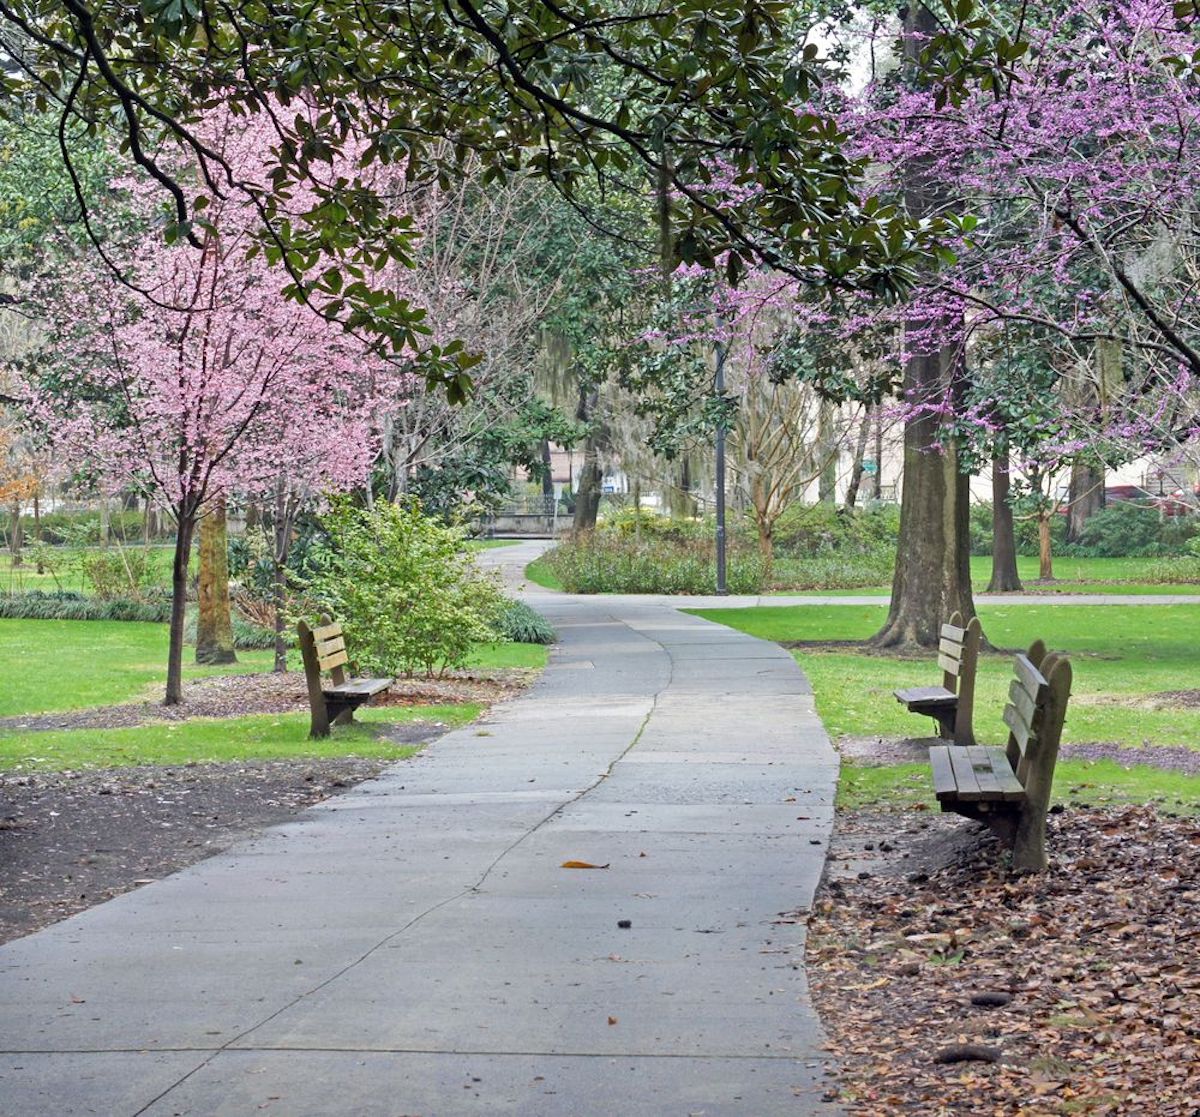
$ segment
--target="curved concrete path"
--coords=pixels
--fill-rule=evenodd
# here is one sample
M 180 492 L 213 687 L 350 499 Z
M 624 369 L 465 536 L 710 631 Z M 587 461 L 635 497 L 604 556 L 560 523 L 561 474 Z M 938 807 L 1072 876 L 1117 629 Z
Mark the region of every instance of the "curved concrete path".
M 542 604 L 561 632 L 550 666 L 529 695 L 493 710 L 486 722 L 449 734 L 419 757 L 208 861 L 0 949 L 0 1112 L 6 1117 L 281 1114 L 285 1117 L 493 1117 L 669 1117 L 824 1113 L 819 1027 L 808 1005 L 802 963 L 803 925 L 776 923 L 778 913 L 810 904 L 831 828 L 837 761 L 794 660 L 778 648 L 654 603 L 549 597 Z M 563 869 L 571 859 L 607 867 Z

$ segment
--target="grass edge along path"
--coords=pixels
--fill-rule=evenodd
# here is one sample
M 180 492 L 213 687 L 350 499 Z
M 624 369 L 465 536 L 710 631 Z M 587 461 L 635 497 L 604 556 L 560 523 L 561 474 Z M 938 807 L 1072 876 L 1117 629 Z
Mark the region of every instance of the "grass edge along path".
M 400 760 L 416 752 L 420 744 L 391 741 L 383 730 L 390 726 L 428 725 L 431 737 L 474 721 L 484 710 L 479 703 L 465 702 L 448 705 L 364 707 L 356 712 L 354 723 L 337 726 L 329 737 L 315 742 L 308 737 L 309 714 L 252 714 L 238 718 L 191 718 L 186 721 L 165 721 L 113 729 L 52 729 L 0 733 L 0 769 L 28 772 L 86 768 L 120 768 L 150 765 L 218 764 L 251 760 L 291 760 L 351 756 Z
M 1019 648 L 1038 635 L 1075 657 L 1075 690 L 1064 733 L 1064 744 L 1102 742 L 1134 750 L 1146 744 L 1200 749 L 1200 707 L 1153 707 L 1154 695 L 1200 686 L 1200 644 L 1193 635 L 1200 626 L 1200 609 L 1189 606 L 1028 606 L 982 605 L 979 613 L 992 642 Z M 880 627 L 883 606 L 799 606 L 687 611 L 767 640 L 827 641 L 821 649 L 794 648 L 793 653 L 813 685 L 818 712 L 832 737 L 907 738 L 930 734 L 930 724 L 908 713 L 891 695 L 894 688 L 937 681 L 932 657 L 902 658 L 864 654 L 851 647 L 829 646 L 836 641 L 862 641 Z M 1056 776 L 1055 798 L 1099 802 L 1166 802 L 1182 809 L 1200 809 L 1200 778 L 1146 766 L 1063 758 Z M 907 807 L 933 803 L 927 764 L 870 767 L 846 761 L 838 801 L 849 808 L 900 801 Z M 976 731 L 981 743 L 1002 744 L 1006 734 L 1000 715 L 1006 690 L 1011 652 L 981 656 L 976 699 Z

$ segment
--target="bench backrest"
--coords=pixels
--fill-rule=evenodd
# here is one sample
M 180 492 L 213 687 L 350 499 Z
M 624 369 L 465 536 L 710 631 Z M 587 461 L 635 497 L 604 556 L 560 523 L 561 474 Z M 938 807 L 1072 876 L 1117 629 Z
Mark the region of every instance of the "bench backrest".
M 1059 653 L 1044 654 L 1044 646 L 1036 645 L 1029 650 L 1034 655 L 1042 653 L 1038 665 L 1028 654 L 1018 654 L 1014 660 L 1014 678 L 1010 681 L 1009 696 L 1002 718 L 1010 731 L 1006 750 L 1009 762 L 1019 781 L 1028 788 L 1030 772 L 1035 768 L 1052 774 L 1060 743 L 1072 676 L 1069 660 Z
M 981 623 L 976 616 L 964 625 L 961 614 L 957 610 L 939 630 L 938 665 L 943 671 L 943 687 L 957 695 L 958 700 L 955 712 L 954 741 L 964 745 L 974 744 L 973 725 L 973 711 L 976 669 L 982 637 Z
M 345 670 L 348 660 L 342 625 L 333 621 L 326 615 L 322 615 L 320 624 L 311 628 L 302 620 L 298 626 L 302 654 L 307 672 L 315 666 L 317 674 L 328 671 L 335 686 L 343 685 L 346 680 Z

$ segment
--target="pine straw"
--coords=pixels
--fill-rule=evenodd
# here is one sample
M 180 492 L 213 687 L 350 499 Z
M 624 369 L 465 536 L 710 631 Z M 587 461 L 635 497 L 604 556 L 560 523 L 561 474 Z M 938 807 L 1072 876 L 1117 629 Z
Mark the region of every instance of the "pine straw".
M 924 873 L 832 881 L 823 887 L 809 921 L 808 964 L 814 995 L 842 1069 L 840 1099 L 849 1115 L 1136 1114 L 1157 1117 L 1194 1117 L 1200 1110 L 1200 823 L 1139 807 L 1121 810 L 1074 810 L 1051 817 L 1051 870 L 1039 876 L 1014 876 L 1003 866 L 1003 856 L 990 838 L 971 843 L 952 864 Z M 998 1053 L 1001 1061 L 937 1064 L 934 1056 L 954 1044 L 981 1045 Z M 1011 1003 L 998 1007 L 974 1007 L 973 995 L 1011 993 Z

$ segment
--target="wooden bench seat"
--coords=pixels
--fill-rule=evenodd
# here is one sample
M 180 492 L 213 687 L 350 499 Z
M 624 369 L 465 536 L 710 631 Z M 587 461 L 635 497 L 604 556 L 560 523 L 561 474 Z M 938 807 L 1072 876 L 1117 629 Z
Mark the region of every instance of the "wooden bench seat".
M 1009 731 L 1007 747 L 940 745 L 929 748 L 935 795 L 942 809 L 984 822 L 1013 848 L 1013 868 L 1036 871 L 1046 868 L 1045 826 L 1055 765 L 1072 681 L 1071 665 L 1065 656 L 1045 653 L 1040 640 L 1027 653 L 1015 657 L 1003 720 Z
M 964 626 L 961 615 L 956 611 L 940 629 L 937 662 L 944 672 L 942 686 L 923 686 L 894 691 L 895 697 L 912 712 L 933 718 L 939 725 L 938 735 L 961 746 L 974 745 L 973 724 L 973 709 L 976 671 L 982 632 L 978 618 L 973 618 Z
M 322 616 L 320 625 L 312 627 L 302 620 L 298 626 L 299 640 L 305 671 L 312 717 L 310 736 L 316 738 L 329 736 L 331 724 L 343 724 L 352 720 L 353 711 L 376 695 L 389 689 L 394 682 L 393 678 L 347 677 L 345 670 L 349 660 L 342 624 L 332 622 L 328 616 Z M 331 682 L 325 682 L 321 675 L 329 671 Z

